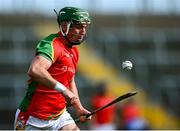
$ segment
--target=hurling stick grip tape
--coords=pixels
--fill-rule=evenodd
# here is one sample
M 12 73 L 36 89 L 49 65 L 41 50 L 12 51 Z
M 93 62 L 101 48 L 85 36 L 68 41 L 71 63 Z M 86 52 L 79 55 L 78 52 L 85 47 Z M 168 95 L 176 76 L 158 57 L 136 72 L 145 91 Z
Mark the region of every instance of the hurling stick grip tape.
M 100 111 L 116 103 L 129 97 L 133 96 L 137 94 L 137 91 L 133 91 L 135 92 L 130 92 L 120 96 L 114 100 L 107 104 L 102 107 L 99 108 L 93 111 L 89 114 L 85 115 L 86 119 L 87 118 L 90 116 L 91 116 Z M 75 123 L 79 123 L 80 122 L 80 118 L 79 118 L 75 120 Z

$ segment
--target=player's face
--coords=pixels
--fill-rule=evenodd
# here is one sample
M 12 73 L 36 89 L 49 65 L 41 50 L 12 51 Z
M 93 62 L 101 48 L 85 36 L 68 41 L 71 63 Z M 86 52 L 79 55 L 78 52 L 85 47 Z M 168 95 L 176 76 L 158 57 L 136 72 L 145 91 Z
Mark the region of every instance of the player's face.
M 69 32 L 67 36 L 68 38 L 71 42 L 82 42 L 84 38 L 85 37 L 87 32 L 88 24 L 74 24 L 70 27 Z

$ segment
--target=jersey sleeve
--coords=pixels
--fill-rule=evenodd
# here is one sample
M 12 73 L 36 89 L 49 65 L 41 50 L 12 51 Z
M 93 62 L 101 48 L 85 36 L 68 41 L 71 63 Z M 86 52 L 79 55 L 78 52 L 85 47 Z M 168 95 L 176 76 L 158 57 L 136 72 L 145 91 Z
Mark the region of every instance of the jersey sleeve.
M 38 44 L 36 48 L 36 55 L 40 55 L 48 59 L 48 60 L 53 61 L 53 49 L 50 42 L 49 42 L 45 40 L 41 40 Z
M 38 44 L 36 48 L 36 55 L 39 55 L 44 57 L 51 61 L 52 63 L 57 59 L 58 55 L 58 50 L 54 48 L 56 48 L 55 38 L 53 39 L 54 38 L 49 39 L 51 38 L 47 38 L 42 40 L 38 43 Z

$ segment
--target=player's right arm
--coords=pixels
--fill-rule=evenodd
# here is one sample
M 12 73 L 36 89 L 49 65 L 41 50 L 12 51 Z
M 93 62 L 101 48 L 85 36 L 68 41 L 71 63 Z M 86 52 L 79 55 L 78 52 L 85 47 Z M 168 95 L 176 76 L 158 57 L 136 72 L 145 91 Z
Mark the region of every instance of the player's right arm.
M 63 94 L 67 99 L 72 100 L 75 98 L 75 95 L 68 89 L 62 84 L 60 83 L 51 76 L 47 70 L 49 69 L 52 64 L 56 59 L 59 56 L 55 55 L 60 53 L 57 52 L 55 52 L 59 50 L 54 50 L 55 47 L 53 47 L 53 36 L 50 36 L 45 39 L 41 40 L 36 49 L 36 55 L 32 62 L 28 71 L 28 75 L 35 81 L 41 84 L 45 85 L 45 87 L 57 90 L 59 92 Z
M 33 60 L 28 71 L 28 74 L 31 78 L 39 83 L 40 83 L 50 88 L 56 87 L 55 86 L 57 82 L 49 73 L 48 71 L 47 71 L 52 64 L 53 63 L 42 56 L 36 56 Z
M 36 56 L 33 60 L 28 71 L 28 74 L 31 78 L 39 83 L 40 83 L 44 85 L 49 88 L 53 89 L 57 88 L 57 85 L 58 81 L 57 81 L 50 75 L 48 71 L 47 71 L 52 64 L 52 62 L 42 56 Z M 69 90 L 65 87 L 64 86 L 65 90 L 63 91 L 61 91 L 57 90 L 61 93 L 68 99 L 70 100 L 74 100 L 76 96 Z M 61 85 L 63 86 L 62 83 Z

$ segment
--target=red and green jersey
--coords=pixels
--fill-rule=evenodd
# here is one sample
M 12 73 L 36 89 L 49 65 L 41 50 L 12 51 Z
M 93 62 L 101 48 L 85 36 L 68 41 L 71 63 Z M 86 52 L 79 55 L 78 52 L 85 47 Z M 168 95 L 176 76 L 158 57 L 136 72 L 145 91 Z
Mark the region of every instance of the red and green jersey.
M 41 40 L 38 44 L 36 48 L 36 55 L 40 55 L 46 58 L 51 61 L 52 61 L 52 64 L 48 71 L 52 77 L 61 83 L 66 87 L 68 88 L 70 87 L 70 83 L 75 73 L 78 60 L 79 57 L 77 47 L 73 46 L 72 48 L 68 48 L 65 44 L 65 40 L 63 36 L 59 33 L 55 34 L 52 34 L 45 38 Z M 19 107 L 21 111 L 26 111 L 29 115 L 42 119 L 52 119 L 60 114 L 66 106 L 66 102 L 64 97 L 58 92 L 56 90 L 45 87 L 45 86 L 30 79 L 29 82 L 26 94 Z

